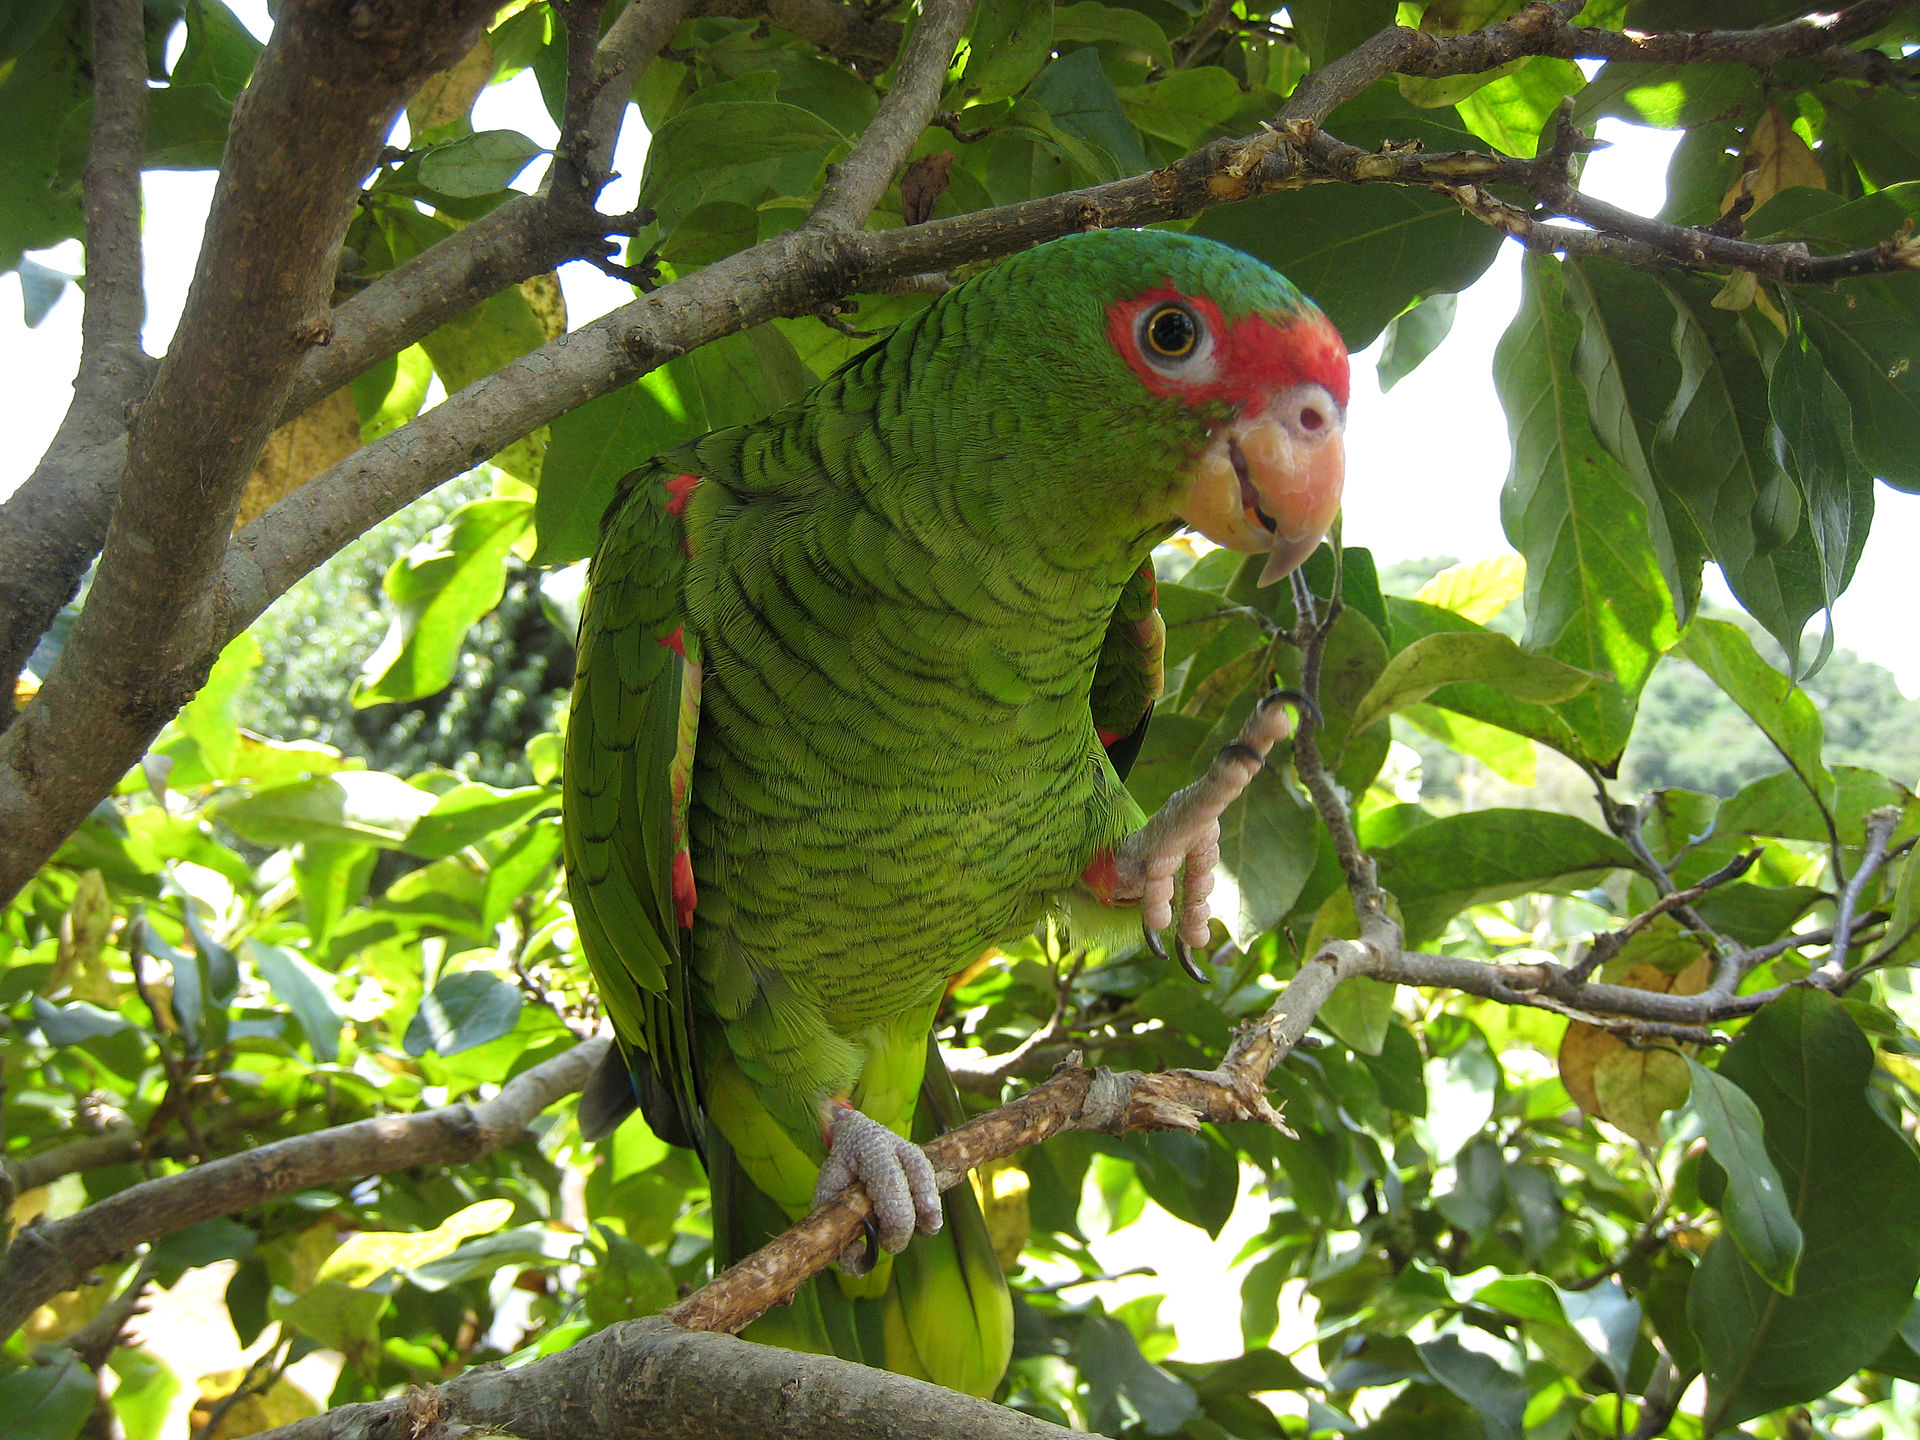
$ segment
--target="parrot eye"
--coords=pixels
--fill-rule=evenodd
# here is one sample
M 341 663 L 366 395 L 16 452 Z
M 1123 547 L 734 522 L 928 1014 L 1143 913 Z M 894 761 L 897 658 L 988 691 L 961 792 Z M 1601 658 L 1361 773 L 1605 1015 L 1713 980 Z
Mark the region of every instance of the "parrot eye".
M 1201 340 L 1201 326 L 1197 317 L 1183 305 L 1165 304 L 1148 313 L 1142 323 L 1141 332 L 1146 348 L 1155 356 L 1167 359 L 1182 359 L 1192 354 Z

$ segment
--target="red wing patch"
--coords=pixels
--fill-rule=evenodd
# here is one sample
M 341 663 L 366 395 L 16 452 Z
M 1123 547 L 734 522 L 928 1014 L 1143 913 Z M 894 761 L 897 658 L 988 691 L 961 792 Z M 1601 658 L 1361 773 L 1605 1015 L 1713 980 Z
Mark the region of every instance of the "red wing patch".
M 677 517 L 683 516 L 692 491 L 701 483 L 701 477 L 688 474 L 681 474 L 663 482 L 663 487 L 668 493 L 670 497 L 665 507 L 667 512 Z
M 683 930 L 691 929 L 697 902 L 697 889 L 691 866 L 690 855 L 687 850 L 681 849 L 675 853 L 671 878 L 673 899 L 678 927 Z
M 669 635 L 658 638 L 657 643 L 676 652 L 685 658 L 683 627 L 677 626 Z

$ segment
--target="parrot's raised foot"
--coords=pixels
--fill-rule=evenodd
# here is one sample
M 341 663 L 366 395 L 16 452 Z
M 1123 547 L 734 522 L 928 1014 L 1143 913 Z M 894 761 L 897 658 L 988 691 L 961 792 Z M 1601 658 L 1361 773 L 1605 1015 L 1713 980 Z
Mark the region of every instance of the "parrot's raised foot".
M 929 1235 L 941 1229 L 942 1209 L 934 1172 L 922 1148 L 847 1105 L 834 1105 L 828 1123 L 828 1156 L 821 1169 L 813 1197 L 816 1207 L 856 1182 L 863 1186 L 873 1206 L 873 1225 L 880 1247 L 889 1253 L 900 1253 L 916 1230 Z M 843 1269 L 856 1276 L 870 1270 L 875 1259 L 870 1244 L 863 1240 L 847 1247 L 839 1259 Z
M 1311 702 L 1299 692 L 1276 690 L 1260 699 L 1236 740 L 1221 750 L 1203 777 L 1171 796 L 1145 826 L 1125 838 L 1115 849 L 1116 895 L 1141 898 L 1142 924 L 1148 946 L 1159 958 L 1167 958 L 1159 933 L 1176 925 L 1174 905 L 1177 889 L 1180 903 L 1175 936 L 1176 952 L 1186 973 L 1203 982 L 1207 978 L 1191 958 L 1189 947 L 1205 945 L 1209 937 L 1210 897 L 1219 856 L 1220 817 L 1259 772 L 1273 746 L 1292 732 L 1292 725 L 1284 705 L 1292 703 L 1315 715 Z

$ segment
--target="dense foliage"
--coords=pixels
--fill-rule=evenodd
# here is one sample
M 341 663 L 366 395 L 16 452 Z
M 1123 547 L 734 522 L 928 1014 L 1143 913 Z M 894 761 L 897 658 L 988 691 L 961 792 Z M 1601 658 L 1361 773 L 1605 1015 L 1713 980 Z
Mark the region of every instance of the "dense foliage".
M 1515 452 L 1504 517 L 1519 555 L 1447 569 L 1409 596 L 1384 593 L 1366 548 L 1323 549 L 1305 572 L 1315 594 L 1341 598 L 1319 688 L 1323 748 L 1414 951 L 1511 966 L 1605 958 L 1598 976 L 1634 990 L 1696 995 L 1730 965 L 1743 993 L 1790 987 L 1718 1028 L 1622 1026 L 1440 988 L 1347 983 L 1272 1081 L 1293 1128 L 1055 1139 L 976 1179 L 1016 1289 L 1018 1340 L 1007 1403 L 1113 1435 L 1459 1437 L 1920 1435 L 1920 1021 L 1916 769 L 1837 687 L 1823 710 L 1790 677 L 1819 658 L 1802 631 L 1844 587 L 1868 533 L 1876 483 L 1920 489 L 1920 276 L 1804 288 L 1536 253 L 1496 368 Z M 304 658 L 244 635 L 128 779 L 0 917 L 5 1156 L 13 1232 L 204 1158 L 376 1114 L 406 1114 L 491 1092 L 593 1027 L 559 869 L 554 686 L 565 681 L 567 611 L 606 496 L 625 469 L 693 433 L 765 413 L 867 342 L 807 318 L 727 336 L 497 454 L 459 505 L 379 540 L 269 623 L 316 641 Z M 700 1167 L 634 1123 L 596 1149 L 559 1105 L 525 1139 L 468 1168 L 347 1180 L 183 1230 L 40 1310 L 0 1357 L 0 1434 L 72 1440 L 95 1409 L 96 1379 L 63 1340 L 130 1281 L 231 1261 L 227 1308 L 242 1341 L 272 1336 L 270 1357 L 206 1433 L 233 1436 L 299 1408 L 278 1371 L 318 1347 L 341 1355 L 336 1404 L 541 1352 L 662 1306 L 705 1276 L 711 1232 Z M 1127 175 L 1269 118 L 1297 82 L 1397 16 L 1447 33 L 1506 16 L 1513 4 L 1237 3 L 1196 39 L 1188 0 L 983 1 L 910 188 L 890 191 L 875 224 L 960 214 Z M 1697 224 L 1753 202 L 1746 233 L 1833 251 L 1902 235 L 1920 204 L 1920 104 L 1811 64 L 1580 67 L 1537 56 L 1490 75 L 1382 82 L 1330 120 L 1342 140 L 1534 155 L 1564 97 L 1581 126 L 1607 114 L 1682 130 L 1665 216 Z M 978 1063 L 1054 1021 L 1093 1064 L 1203 1067 L 1355 911 L 1329 838 L 1287 765 L 1273 764 L 1230 819 L 1206 985 L 1144 956 L 1065 953 L 1043 933 L 955 983 L 940 1040 Z M 663 282 L 793 226 L 886 90 L 886 66 L 749 18 L 707 15 L 684 23 L 635 93 L 652 138 L 631 262 Z M 1393 366 L 1418 364 L 1500 241 L 1449 197 L 1420 187 L 1315 185 L 1205 212 L 1191 227 L 1262 254 L 1319 299 L 1357 350 L 1391 327 Z M 342 287 L 367 284 L 501 202 L 538 146 L 466 121 L 477 90 L 531 67 L 557 115 L 565 92 L 564 32 L 546 6 L 512 4 L 464 67 L 415 106 L 409 147 L 371 182 L 342 263 Z M 1259 591 L 1237 555 L 1158 552 L 1170 680 L 1131 783 L 1149 809 L 1198 772 L 1277 672 L 1300 680 L 1287 587 Z M 87 104 L 84 7 L 42 0 L 0 22 L 0 262 L 56 289 L 21 253 L 77 233 L 75 118 Z M 1091 1242 L 1157 1208 L 1217 1234 L 1245 1190 L 1266 1221 L 1228 1276 L 1190 1277 L 1239 1310 L 1244 1355 L 1184 1359 L 1153 1298 L 1109 1306 Z M 151 166 L 211 167 L 259 46 L 217 0 L 152 4 Z M 452 393 L 555 334 L 548 288 L 514 285 L 354 384 L 361 439 L 410 420 L 435 374 Z M 1523 786 L 1557 755 L 1605 800 L 1599 824 L 1560 809 L 1430 804 L 1390 741 L 1398 724 Z M 1671 726 L 1718 753 L 1643 798 L 1610 795 L 1644 698 L 1672 684 Z M 129 1440 L 157 1440 L 175 1391 L 197 1380 L 127 1347 L 111 1352 L 110 1409 Z M 1596 25 L 1770 24 L 1792 5 L 1593 5 Z M 1775 669 L 1742 627 L 1695 611 L 1708 558 L 1778 649 Z M 297 714 L 318 669 L 376 724 L 347 743 L 347 712 Z M 1762 775 L 1711 727 L 1735 709 L 1771 749 Z M 884 326 L 926 298 L 864 296 L 852 322 Z M 1662 899 L 1752 852 L 1752 868 L 1677 907 Z M 127 1141 L 108 1163 L 56 1160 L 90 1136 Z M 384 642 L 360 620 L 385 566 Z M 1902 20 L 1872 41 L 1898 57 L 1920 32 Z M 1856 933 L 1832 943 L 1841 894 Z

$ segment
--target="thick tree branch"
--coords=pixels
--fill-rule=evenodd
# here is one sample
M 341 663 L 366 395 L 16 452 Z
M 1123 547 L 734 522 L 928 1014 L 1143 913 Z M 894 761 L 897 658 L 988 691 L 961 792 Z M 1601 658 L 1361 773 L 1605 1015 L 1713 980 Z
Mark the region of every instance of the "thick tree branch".
M 122 1123 L 109 1128 L 101 1134 L 63 1144 L 37 1154 L 0 1163 L 15 1196 L 45 1185 L 67 1174 L 82 1172 L 104 1166 L 129 1162 L 143 1154 L 141 1134 L 134 1126 Z
M 208 643 L 213 587 L 245 482 L 285 402 L 299 361 L 330 334 L 328 305 L 336 256 L 363 177 L 371 168 L 401 104 L 421 80 L 468 50 L 496 0 L 448 0 L 387 9 L 343 0 L 288 0 L 237 110 L 196 271 L 178 333 L 130 430 L 126 474 L 104 545 L 100 572 L 59 664 L 27 711 L 0 738 L 0 894 L 11 895 L 79 822 L 170 715 L 200 687 L 217 647 Z
M 461 1436 L 509 1435 L 524 1440 L 736 1440 L 746 1435 L 798 1440 L 1057 1440 L 1078 1434 L 1018 1411 L 912 1379 L 830 1357 L 757 1345 L 724 1335 L 687 1333 L 654 1319 L 611 1327 L 553 1356 L 513 1369 L 477 1367 L 438 1387 L 412 1390 L 404 1396 L 336 1409 L 262 1434 L 256 1440 L 457 1440 Z
M 80 1283 L 93 1268 L 132 1248 L 207 1219 L 260 1205 L 310 1186 L 420 1166 L 445 1166 L 473 1161 L 517 1140 L 537 1113 L 582 1086 L 610 1041 L 596 1037 L 517 1076 L 490 1100 L 400 1116 L 378 1117 L 280 1141 L 129 1187 L 63 1220 L 24 1226 L 0 1260 L 0 1338 L 10 1334 L 45 1300 Z
M 974 0 L 927 0 L 909 39 L 892 86 L 874 118 L 844 161 L 833 167 L 807 224 L 827 230 L 856 230 L 863 226 L 934 116 L 961 34 L 974 10 Z
M 91 7 L 94 89 L 87 162 L 82 177 L 86 266 L 81 358 L 69 409 L 44 459 L 0 510 L 0 731 L 12 722 L 11 683 L 62 606 L 71 599 L 106 530 L 111 510 L 117 441 L 124 433 L 126 410 L 151 379 L 151 364 L 140 343 L 145 310 L 141 231 L 141 166 L 146 141 L 148 97 L 143 7 L 139 0 L 97 0 Z

